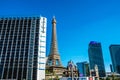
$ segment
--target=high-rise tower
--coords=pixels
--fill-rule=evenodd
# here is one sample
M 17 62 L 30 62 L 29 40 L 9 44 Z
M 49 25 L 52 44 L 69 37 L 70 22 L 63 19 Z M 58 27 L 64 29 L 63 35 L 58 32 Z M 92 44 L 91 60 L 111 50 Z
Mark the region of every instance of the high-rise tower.
M 90 68 L 91 70 L 95 68 L 95 64 L 96 65 L 98 66 L 99 76 L 101 77 L 105 77 L 105 69 L 104 62 L 103 58 L 102 49 L 101 43 L 95 41 L 91 41 L 89 44 L 88 52 L 89 58 Z
M 120 75 L 120 45 L 118 44 L 112 44 L 112 46 L 111 44 L 109 48 L 110 52 L 111 58 L 112 59 L 113 71 L 119 73 Z
M 45 68 L 46 46 L 46 28 L 47 18 L 43 17 L 11 17 L 7 18 L 8 17 L 4 18 L 0 18 L 0 80 L 41 80 L 45 79 Z
M 56 28 L 56 21 L 55 17 L 53 17 L 52 22 L 52 37 L 51 41 L 50 54 L 49 53 L 46 65 L 46 71 L 47 69 L 50 73 L 54 73 L 58 75 L 59 76 L 61 76 L 63 74 L 64 68 L 63 66 L 62 68 L 62 66 L 59 53 L 58 54 L 57 41 Z

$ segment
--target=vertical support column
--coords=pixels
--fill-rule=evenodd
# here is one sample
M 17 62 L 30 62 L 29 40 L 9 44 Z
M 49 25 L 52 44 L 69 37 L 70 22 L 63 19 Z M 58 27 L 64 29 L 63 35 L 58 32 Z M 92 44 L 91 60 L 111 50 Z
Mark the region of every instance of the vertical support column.
M 34 51 L 34 43 L 35 39 L 34 41 L 35 37 L 34 38 L 35 34 L 35 24 L 36 26 L 35 22 L 35 18 L 32 18 L 31 23 L 31 28 L 30 32 L 31 30 L 30 35 L 30 44 L 29 49 L 28 62 L 28 67 L 27 80 L 33 80 L 32 76 L 33 70 L 33 65 Z
M 37 74 L 37 80 L 41 80 L 45 79 L 45 71 L 46 57 L 46 27 L 47 19 L 45 17 L 41 17 L 40 20 L 40 22 L 39 27 L 40 25 L 39 32 L 39 42 L 38 55 L 38 61 Z

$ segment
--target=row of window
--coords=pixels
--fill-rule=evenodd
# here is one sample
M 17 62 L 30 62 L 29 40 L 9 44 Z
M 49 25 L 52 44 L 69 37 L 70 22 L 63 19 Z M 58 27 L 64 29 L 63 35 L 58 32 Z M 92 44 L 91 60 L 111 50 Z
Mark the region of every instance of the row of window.
M 0 18 L 0 21 L 7 20 L 40 20 L 40 17 L 11 17 L 7 18 Z
M 19 68 L 23 68 L 24 69 L 25 68 L 37 69 L 37 66 L 29 66 L 29 67 L 27 67 L 27 65 L 26 66 L 10 66 L 9 68 L 13 68 L 13 67 L 19 69 Z M 6 65 L 4 68 L 8 68 Z M 19 67 L 19 68 L 18 67 Z
M 11 64 L 19 64 L 20 66 L 21 64 L 28 64 L 28 61 L 22 61 L 21 63 L 20 61 L 13 62 L 11 63 L 11 62 L 1 62 L 1 65 L 5 63 L 5 64 L 10 64 L 11 65 Z M 37 60 L 32 61 L 31 64 L 34 64 L 35 63 L 35 64 L 38 63 Z M 39 64 L 43 64 L 43 63 L 39 63 Z M 45 63 L 44 64 L 45 64 Z
M 9 26 L 14 27 L 18 26 L 19 27 L 23 27 L 23 28 L 25 27 L 28 28 L 26 27 L 30 28 L 31 23 L 19 23 L 21 24 L 17 23 L 18 24 L 13 23 L 9 24 L 10 23 L 0 23 L 0 26 Z M 36 24 L 33 25 L 36 26 Z
M 29 55 L 25 56 L 24 55 L 20 55 L 19 57 L 17 56 L 12 56 L 8 58 L 25 58 L 27 59 Z M 33 55 L 30 57 L 34 58 L 38 58 L 38 56 Z M 2 56 L 2 58 L 5 58 L 7 56 Z M 41 58 L 40 56 L 39 58 Z M 21 56 L 22 57 L 20 57 L 20 56 Z
M 9 28 L 5 25 L 4 26 L 2 30 L 2 26 L 0 24 L 1 30 L 5 31 L 6 30 L 10 30 L 8 29 L 13 28 L 14 29 L 11 29 L 13 32 L 15 27 L 15 30 L 18 30 L 20 27 L 22 32 L 22 29 L 26 29 L 30 30 L 31 29 L 31 25 L 26 26 L 24 25 L 21 26 L 17 25 L 9 26 Z M 36 29 L 39 29 L 39 24 L 38 27 L 36 25 Z M 34 24 L 34 26 L 35 26 L 35 25 Z
M 13 35 L 13 31 L 12 34 L 8 34 L 10 33 L 8 31 L 6 34 L 7 35 L 11 37 L 14 36 L 18 37 L 16 36 L 21 37 L 22 36 L 22 37 L 27 35 L 25 35 L 26 33 L 29 38 L 30 33 L 30 32 L 25 33 L 27 32 L 24 32 L 20 33 L 22 32 L 18 33 L 16 31 Z M 39 33 L 37 32 L 36 32 L 34 35 L 36 34 L 36 36 L 37 38 Z M 5 32 L 2 34 L 1 35 L 1 36 L 5 36 Z M 21 34 L 22 34 L 24 35 L 20 35 Z M 18 34 L 15 34 L 16 33 Z M 41 37 L 42 37 L 42 36 L 41 35 Z

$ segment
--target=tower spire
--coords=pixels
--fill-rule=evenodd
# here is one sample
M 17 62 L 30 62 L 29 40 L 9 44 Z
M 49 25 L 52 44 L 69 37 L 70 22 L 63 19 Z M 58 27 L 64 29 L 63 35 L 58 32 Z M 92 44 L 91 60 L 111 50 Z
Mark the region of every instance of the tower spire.
M 52 35 L 51 44 L 50 55 L 55 54 L 59 55 L 58 54 L 57 41 L 57 37 L 56 33 L 57 35 L 56 30 L 56 21 L 55 16 L 53 16 L 52 23 Z

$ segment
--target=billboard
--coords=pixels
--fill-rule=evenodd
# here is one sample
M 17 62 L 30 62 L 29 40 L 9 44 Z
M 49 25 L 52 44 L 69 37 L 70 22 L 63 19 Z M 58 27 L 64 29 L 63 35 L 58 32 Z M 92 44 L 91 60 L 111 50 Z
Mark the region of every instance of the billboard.
M 94 77 L 74 77 L 73 80 L 95 80 Z M 64 77 L 59 80 L 72 80 L 72 78 L 70 77 Z

